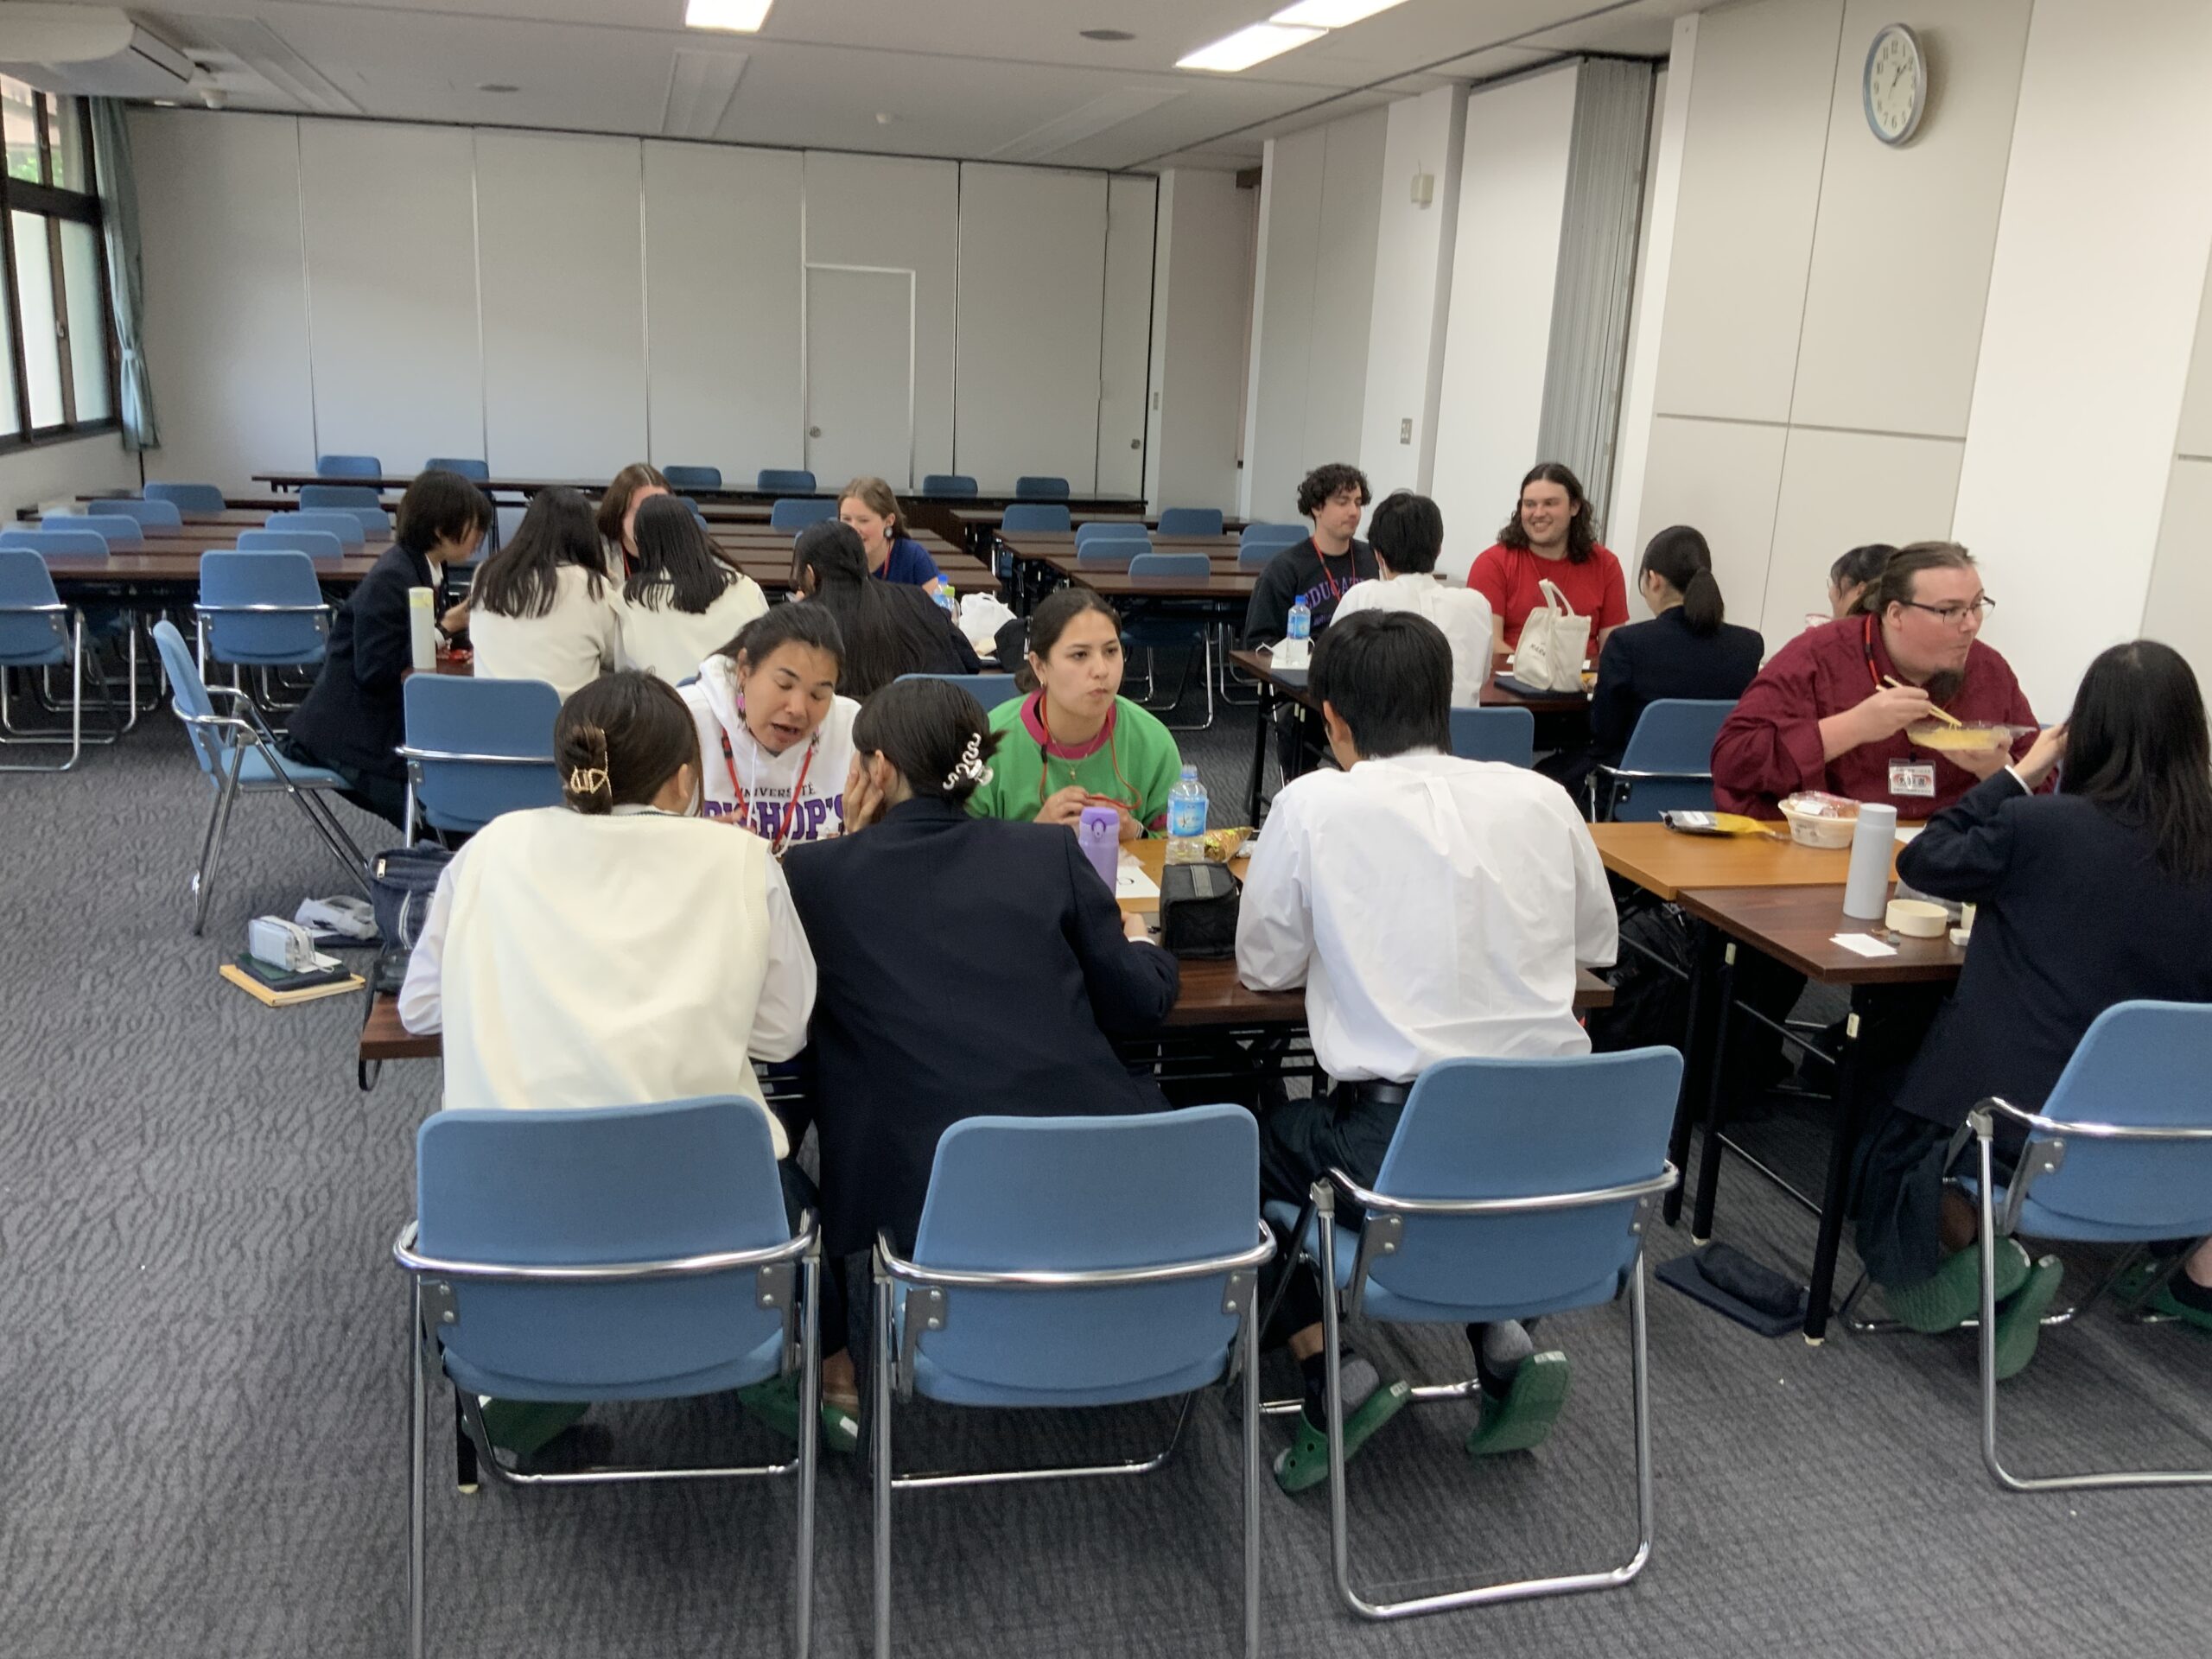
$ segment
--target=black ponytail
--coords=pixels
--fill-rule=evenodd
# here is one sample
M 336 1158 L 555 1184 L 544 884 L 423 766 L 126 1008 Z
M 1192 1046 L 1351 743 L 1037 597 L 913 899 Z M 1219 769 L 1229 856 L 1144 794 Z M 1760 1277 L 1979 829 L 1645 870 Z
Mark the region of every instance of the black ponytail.
M 1646 546 L 1639 569 L 1656 574 L 1682 595 L 1682 620 L 1694 636 L 1707 637 L 1717 632 L 1725 620 L 1725 604 L 1712 568 L 1710 550 L 1703 535 L 1693 527 L 1677 524 L 1657 532 Z
M 617 805 L 649 805 L 684 764 L 698 769 L 700 760 L 696 725 L 687 705 L 666 682 L 643 671 L 626 671 L 601 677 L 572 694 L 562 705 L 554 726 L 555 761 L 566 804 L 582 814 L 607 815 Z

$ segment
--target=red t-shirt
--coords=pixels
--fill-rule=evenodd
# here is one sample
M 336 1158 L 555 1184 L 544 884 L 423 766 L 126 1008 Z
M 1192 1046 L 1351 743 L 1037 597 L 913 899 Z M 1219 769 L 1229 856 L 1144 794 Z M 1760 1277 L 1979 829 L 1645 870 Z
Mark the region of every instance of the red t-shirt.
M 1548 560 L 1529 550 L 1494 544 L 1476 557 L 1466 585 L 1484 595 L 1503 626 L 1506 648 L 1515 649 L 1528 614 L 1544 604 L 1540 583 L 1551 580 L 1576 613 L 1592 619 L 1592 646 L 1594 654 L 1599 633 L 1628 622 L 1624 572 L 1616 556 L 1601 544 L 1593 547 L 1590 559 L 1578 565 L 1564 559 Z

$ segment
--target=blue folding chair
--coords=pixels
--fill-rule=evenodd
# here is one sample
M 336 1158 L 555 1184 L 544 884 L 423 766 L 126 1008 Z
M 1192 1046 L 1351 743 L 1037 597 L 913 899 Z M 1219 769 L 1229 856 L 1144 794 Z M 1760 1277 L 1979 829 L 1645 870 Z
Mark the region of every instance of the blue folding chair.
M 1643 709 L 1618 766 L 1599 766 L 1590 774 L 1589 799 L 1593 821 L 1656 822 L 1666 810 L 1714 810 L 1710 757 L 1720 728 L 1737 704 L 1730 700 L 1669 699 L 1656 700 Z
M 364 486 L 303 486 L 298 493 L 301 510 L 310 512 L 336 512 L 347 513 L 359 520 L 365 535 L 389 536 L 392 523 L 377 489 Z
M 541 681 L 488 679 L 421 673 L 409 677 L 403 688 L 406 741 L 398 752 L 407 763 L 408 780 L 404 823 L 411 842 L 418 820 L 438 830 L 474 833 L 503 812 L 560 804 L 563 793 L 552 753 L 552 728 L 562 701 L 553 687 Z
M 446 457 L 433 457 L 425 461 L 423 470 L 447 470 L 480 484 L 490 480 L 490 470 L 486 461 L 475 458 Z
M 86 512 L 93 516 L 114 516 L 131 518 L 143 529 L 151 528 L 181 530 L 183 522 L 180 508 L 172 502 L 117 498 L 99 498 L 86 502 Z
M 365 454 L 327 454 L 317 456 L 315 470 L 318 477 L 326 479 L 346 478 L 380 479 L 384 474 L 384 467 L 379 457 Z
M 1134 519 L 1095 519 L 1084 521 L 1075 526 L 1074 536 L 1078 548 L 1090 542 L 1103 539 L 1133 539 L 1150 543 L 1151 532 L 1141 521 Z
M 195 898 L 192 933 L 202 933 L 232 810 L 239 795 L 288 794 L 365 894 L 368 892 L 367 861 L 322 795 L 346 788 L 345 780 L 333 771 L 283 758 L 250 696 L 238 688 L 206 684 L 182 637 L 166 619 L 155 625 L 153 637 L 171 689 L 173 709 L 187 728 L 196 761 L 215 795 L 190 890 Z M 212 701 L 216 695 L 232 699 L 240 713 L 218 715 Z
M 329 530 L 296 528 L 289 525 L 239 531 L 235 547 L 240 552 L 297 551 L 307 555 L 312 559 L 340 560 L 346 553 L 346 544 L 337 532 Z M 298 514 L 276 514 L 271 519 L 297 518 Z
M 146 543 L 142 526 L 136 518 L 122 514 L 65 513 L 43 514 L 36 528 L 50 531 L 87 531 L 99 536 L 108 550 L 143 549 Z
M 83 735 L 83 743 L 108 746 L 135 728 L 138 715 L 138 632 L 135 613 L 123 606 L 78 607 L 83 617 L 86 640 L 96 645 L 120 639 L 126 643 L 128 678 L 128 709 L 119 727 L 115 727 L 112 702 L 97 652 L 89 660 L 94 677 L 101 686 L 101 702 L 110 713 L 111 730 Z M 54 530 L 41 525 L 0 529 L 0 548 L 25 549 L 48 558 L 57 556 L 105 558 L 111 551 L 111 543 L 104 535 L 93 530 Z M 59 732 L 16 728 L 8 708 L 4 677 L 0 677 L 0 734 L 36 741 L 59 741 Z
M 324 600 L 311 557 L 299 551 L 231 551 L 217 550 L 202 554 L 196 606 L 198 661 L 203 678 L 209 660 L 260 668 L 318 665 L 325 658 L 333 609 Z
M 671 464 L 661 469 L 671 490 L 679 492 L 695 489 L 718 490 L 722 487 L 723 475 L 719 467 Z
M 1678 1177 L 1666 1154 L 1683 1062 L 1673 1048 L 1645 1048 L 1610 1054 L 1512 1060 L 1469 1058 L 1442 1062 L 1421 1074 L 1411 1090 L 1370 1192 L 1336 1168 L 1314 1183 L 1302 1212 L 1270 1203 L 1266 1213 L 1297 1243 L 1294 1273 L 1309 1263 L 1337 1294 L 1322 1295 L 1333 1564 L 1338 1595 L 1355 1614 L 1378 1620 L 1629 1584 L 1647 1563 L 1654 1541 L 1643 1233 L 1650 1211 Z M 1474 1586 L 1389 1603 L 1366 1601 L 1351 1582 L 1340 1376 L 1344 1320 L 1363 1317 L 1382 1323 L 1452 1325 L 1526 1319 L 1610 1302 L 1628 1292 L 1639 1545 L 1627 1562 L 1608 1570 Z M 1477 1398 L 1480 1384 L 1474 1379 L 1413 1389 L 1415 1402 Z M 1364 1212 L 1357 1233 L 1336 1220 L 1340 1200 Z
M 1979 1333 L 1982 1451 L 1986 1466 L 2001 1486 L 2018 1492 L 2212 1484 L 2212 1471 L 2146 1471 L 2019 1477 L 2004 1466 L 1997 1446 L 1996 1248 L 2000 1236 L 2130 1245 L 2212 1235 L 2212 1094 L 2206 1088 L 2202 1058 L 2212 1046 L 2212 1005 L 2133 1000 L 2105 1009 L 2085 1033 L 2040 1112 L 2029 1112 L 1993 1096 L 1971 1110 L 1967 1130 L 1978 1142 L 1978 1174 L 1969 1184 L 1979 1205 L 1981 1302 Z M 2026 1130 L 2026 1141 L 2010 1176 L 1999 1178 L 1993 1142 L 1999 1118 Z M 2148 1299 L 2190 1254 L 2186 1250 L 2136 1294 L 2138 1304 Z
M 978 481 L 973 476 L 963 474 L 925 474 L 920 483 L 920 493 L 925 496 L 959 498 L 974 497 L 979 493 Z
M 1209 616 L 1185 610 L 1181 614 L 1162 613 L 1160 601 L 1142 601 L 1124 627 L 1125 639 L 1146 651 L 1145 706 L 1157 713 L 1171 711 L 1180 703 L 1194 659 L 1202 666 L 1206 697 L 1205 719 L 1198 723 L 1167 723 L 1170 730 L 1185 731 L 1208 729 L 1215 721 L 1214 624 Z M 1166 552 L 1139 551 L 1128 559 L 1127 572 L 1131 578 L 1211 582 L 1211 561 L 1206 553 L 1192 551 Z M 1173 696 L 1156 706 L 1155 653 L 1160 648 L 1185 649 L 1182 669 Z M 1130 543 L 1112 540 L 1091 544 L 1104 556 L 1117 553 Z M 1086 551 L 1078 542 L 1077 567 L 1087 563 Z
M 969 691 L 987 715 L 996 707 L 1021 695 L 1011 673 L 982 674 L 910 673 L 899 676 L 900 679 L 934 679 Z
M 1256 542 L 1265 541 L 1283 544 L 1294 544 L 1310 535 L 1309 527 L 1302 523 L 1255 521 L 1247 524 L 1239 533 L 1240 546 L 1248 546 Z
M 1051 475 L 1023 475 L 1016 479 L 1015 495 L 1017 501 L 1066 501 L 1071 493 L 1067 478 Z
M 176 505 L 182 512 L 200 513 L 219 513 L 226 509 L 227 503 L 220 486 L 211 483 L 156 480 L 147 482 L 143 487 L 144 499 L 166 501 Z
M 83 750 L 85 620 L 81 613 L 60 601 L 41 552 L 26 548 L 0 545 L 0 744 L 50 747 L 67 741 L 70 748 L 68 758 L 57 765 L 16 763 L 0 765 L 0 772 L 67 772 L 78 763 Z M 71 668 L 70 725 L 67 731 L 15 728 L 6 709 L 7 680 L 12 669 L 41 670 L 67 664 Z
M 757 473 L 756 491 L 792 494 L 812 493 L 817 487 L 815 475 L 810 470 L 766 468 Z
M 434 1114 L 417 1128 L 417 1217 L 399 1234 L 391 1254 L 410 1279 L 410 1653 L 424 1653 L 426 1454 L 431 1388 L 446 1382 L 455 1393 L 457 1471 L 467 1491 L 485 1463 L 505 1483 L 545 1486 L 797 1476 L 793 1651 L 804 1659 L 810 1640 L 817 1434 L 804 1432 L 790 1460 L 774 1465 L 671 1469 L 624 1467 L 539 1473 L 505 1469 L 485 1433 L 480 1399 L 572 1403 L 697 1398 L 799 1373 L 801 1424 L 818 1419 L 820 1242 L 811 1215 L 788 1224 L 766 1109 L 753 1100 L 728 1096 L 651 1104 L 539 1112 L 454 1109 Z
M 1001 530 L 1013 533 L 1026 532 L 1065 533 L 1071 530 L 1070 509 L 1065 504 L 1015 502 L 1005 509 L 1001 518 Z
M 1156 533 L 1161 536 L 1217 537 L 1224 533 L 1224 515 L 1219 508 L 1165 508 L 1159 515 Z
M 323 531 L 336 536 L 343 548 L 349 550 L 362 547 L 366 540 L 365 529 L 359 518 L 351 512 L 301 510 L 272 512 L 264 521 L 264 528 L 296 532 Z
M 1258 1156 L 1255 1121 L 1240 1107 L 1214 1105 L 1116 1117 L 970 1117 L 940 1139 L 911 1261 L 901 1259 L 888 1236 L 878 1238 L 874 1270 L 874 1656 L 889 1659 L 893 1491 L 1148 1473 L 1162 1465 L 1178 1444 L 1195 1392 L 1242 1369 L 1244 1516 L 1244 1653 L 1258 1655 L 1257 1274 L 1274 1248 L 1256 1214 Z M 973 1408 L 1095 1408 L 1182 1396 L 1173 1434 L 1156 1456 L 1103 1465 L 904 1476 L 893 1472 L 893 1394 Z
M 1522 767 L 1533 766 L 1535 728 L 1533 713 L 1524 707 L 1454 708 L 1450 711 L 1452 753 L 1459 758 L 1484 761 L 1498 761 Z
M 772 529 L 796 531 L 816 523 L 835 518 L 838 511 L 838 502 L 826 497 L 779 498 L 772 504 L 770 524 Z

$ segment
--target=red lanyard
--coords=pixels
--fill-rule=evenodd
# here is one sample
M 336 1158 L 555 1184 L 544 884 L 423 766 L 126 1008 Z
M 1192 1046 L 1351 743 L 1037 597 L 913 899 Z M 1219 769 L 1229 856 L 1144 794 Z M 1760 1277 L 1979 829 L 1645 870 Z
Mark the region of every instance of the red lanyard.
M 1071 785 L 1078 781 L 1074 775 L 1075 769 L 1088 755 L 1078 757 L 1053 753 L 1053 742 L 1045 715 L 1045 694 L 1041 690 L 1034 694 L 1029 714 L 1044 737 L 1040 746 L 1040 772 L 1039 786 L 1039 800 L 1040 806 L 1047 798 L 1050 764 L 1057 758 L 1071 766 Z M 1115 735 L 1119 707 L 1109 708 L 1103 730 L 1105 748 L 1118 786 L 1129 793 L 1128 805 L 1133 813 L 1141 810 L 1142 799 L 1122 774 L 1115 748 Z
M 779 856 L 788 836 L 820 738 L 818 733 L 810 742 L 783 813 L 780 825 L 771 841 L 772 855 Z M 721 747 L 728 775 L 737 804 L 737 816 L 741 823 L 749 828 L 749 797 L 739 779 L 734 764 L 734 751 L 727 730 L 721 733 Z
M 1327 556 L 1324 555 L 1315 542 L 1314 546 L 1315 555 L 1323 581 L 1326 585 L 1330 599 L 1333 601 L 1340 599 L 1344 588 L 1339 585 L 1330 570 Z M 1348 550 L 1346 556 L 1352 562 L 1353 575 L 1357 576 L 1356 554 Z

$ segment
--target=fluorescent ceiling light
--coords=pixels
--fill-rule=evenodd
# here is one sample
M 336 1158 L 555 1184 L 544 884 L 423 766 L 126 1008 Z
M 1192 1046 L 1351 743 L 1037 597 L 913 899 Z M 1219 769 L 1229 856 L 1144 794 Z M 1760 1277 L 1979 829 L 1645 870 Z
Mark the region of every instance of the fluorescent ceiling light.
M 1285 27 L 1274 23 L 1255 23 L 1177 60 L 1176 67 L 1227 73 L 1239 72 L 1319 37 L 1326 31 L 1315 28 Z
M 1301 0 L 1273 16 L 1272 21 L 1278 24 L 1331 29 L 1345 27 L 1402 3 L 1404 0 Z
M 750 33 L 761 28 L 773 0 L 686 0 L 685 23 L 692 28 Z

